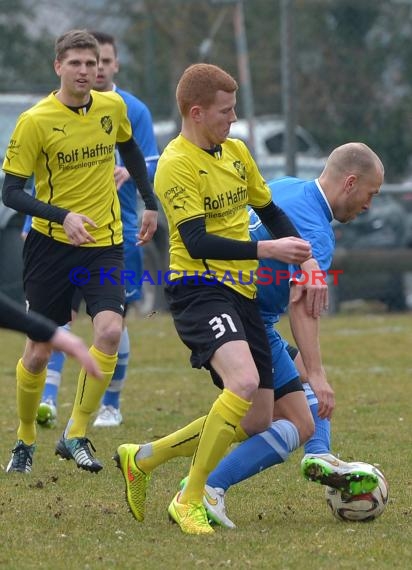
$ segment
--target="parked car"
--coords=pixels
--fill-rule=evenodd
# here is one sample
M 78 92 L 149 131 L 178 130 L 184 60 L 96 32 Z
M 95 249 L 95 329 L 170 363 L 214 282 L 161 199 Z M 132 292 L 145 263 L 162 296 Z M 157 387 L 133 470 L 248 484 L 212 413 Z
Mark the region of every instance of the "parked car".
M 399 202 L 404 208 L 407 214 L 406 233 L 406 244 L 408 247 L 412 247 L 412 178 L 401 183 L 395 184 L 396 183 L 389 184 L 385 184 L 382 189 L 382 193 L 388 194 Z
M 180 129 L 178 125 L 175 120 L 171 119 L 167 119 L 153 122 L 154 132 L 156 137 L 159 150 L 161 153 L 165 147 L 172 138 L 176 137 Z
M 263 115 L 254 118 L 254 155 L 258 165 L 275 156 L 284 154 L 286 125 L 284 119 L 275 115 Z M 296 136 L 296 149 L 297 155 L 311 156 L 313 157 L 320 156 L 321 150 L 318 144 L 312 135 L 302 126 L 298 125 L 295 132 Z M 240 119 L 232 124 L 230 131 L 230 137 L 242 139 L 249 147 L 251 147 L 249 122 L 244 119 Z
M 0 291 L 19 301 L 23 301 L 22 274 L 22 247 L 21 230 L 25 216 L 3 205 L 0 196 Z M 0 94 L 0 159 L 2 164 L 9 140 L 18 116 L 25 110 L 37 102 L 41 96 L 34 95 Z M 0 168 L 0 189 L 3 185 L 4 173 Z
M 311 180 L 319 177 L 325 165 L 327 157 L 315 157 L 303 155 L 297 155 L 295 162 L 296 171 L 295 176 L 307 180 Z M 258 162 L 259 170 L 266 181 L 286 176 L 286 159 L 284 155 L 277 155 Z
M 254 118 L 254 155 L 258 163 L 265 163 L 269 158 L 282 156 L 284 152 L 285 132 L 285 122 L 282 118 L 275 115 L 263 115 Z M 296 128 L 296 150 L 297 154 L 307 157 L 317 157 L 321 155 L 321 150 L 318 144 L 312 135 L 299 124 Z M 173 119 L 167 119 L 154 122 L 154 129 L 160 150 L 162 151 L 168 142 L 177 135 L 180 129 L 180 125 Z M 230 138 L 237 138 L 243 140 L 250 148 L 251 146 L 249 123 L 244 119 L 240 119 L 231 125 L 230 134 Z
M 338 276 L 338 284 L 329 286 L 330 306 L 330 312 L 337 312 L 342 302 L 358 299 L 367 300 L 377 300 L 383 302 L 390 311 L 406 309 L 406 293 L 404 283 L 404 273 L 393 263 L 391 269 L 376 267 L 376 260 L 373 264 L 372 256 L 363 257 L 363 267 L 355 263 L 357 255 L 374 250 L 379 252 L 382 267 L 390 264 L 384 262 L 391 259 L 394 250 L 405 248 L 407 244 L 407 213 L 399 202 L 383 190 L 378 196 L 374 198 L 369 210 L 360 214 L 352 221 L 346 224 L 333 222 L 336 244 L 336 253 L 335 258 L 343 253 L 351 257 L 353 263 L 349 263 L 344 273 Z

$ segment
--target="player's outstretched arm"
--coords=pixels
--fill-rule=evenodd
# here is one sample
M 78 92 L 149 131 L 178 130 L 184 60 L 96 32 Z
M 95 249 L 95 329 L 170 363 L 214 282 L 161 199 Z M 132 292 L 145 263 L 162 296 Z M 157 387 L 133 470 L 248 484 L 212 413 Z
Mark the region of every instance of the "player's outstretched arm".
M 309 259 L 312 254 L 311 246 L 309 242 L 297 237 L 291 236 L 273 240 L 263 240 L 257 242 L 257 255 L 258 259 L 276 259 L 284 263 L 293 264 L 300 264 Z
M 335 401 L 334 392 L 327 380 L 325 370 L 322 364 L 319 336 L 319 317 L 315 318 L 307 313 L 305 297 L 307 293 L 300 291 L 303 287 L 297 284 L 291 284 L 289 310 L 288 312 L 291 330 L 300 353 L 307 376 L 304 380 L 309 383 L 318 399 L 318 413 L 321 418 L 330 418 L 335 406 Z
M 301 263 L 303 284 L 298 286 L 298 288 L 294 295 L 295 303 L 299 296 L 297 295 L 305 293 L 305 302 L 307 314 L 315 318 L 320 317 L 323 312 L 328 310 L 328 285 L 327 285 L 325 272 L 321 270 L 316 259 L 315 258 L 311 258 Z
M 93 377 L 102 378 L 102 375 L 95 360 L 93 358 L 84 342 L 80 338 L 68 331 L 61 328 L 57 328 L 55 333 L 49 341 L 53 349 L 63 352 L 79 361 L 83 368 Z
M 19 332 L 24 333 L 32 340 L 36 342 L 49 343 L 53 349 L 60 350 L 77 359 L 87 372 L 93 376 L 99 378 L 103 377 L 95 361 L 89 352 L 87 347 L 80 338 L 69 332 L 59 328 L 54 322 L 35 312 L 26 312 L 23 306 L 17 303 L 0 292 L 0 327 Z

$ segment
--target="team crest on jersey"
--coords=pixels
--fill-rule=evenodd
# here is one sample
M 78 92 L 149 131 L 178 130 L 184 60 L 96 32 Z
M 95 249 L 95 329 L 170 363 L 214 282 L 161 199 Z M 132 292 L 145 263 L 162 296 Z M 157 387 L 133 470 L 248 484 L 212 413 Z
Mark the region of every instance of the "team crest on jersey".
M 245 166 L 242 162 L 238 160 L 233 163 L 234 168 L 235 168 L 239 175 L 242 180 L 246 180 L 246 171 Z
M 113 126 L 112 120 L 110 116 L 103 116 L 101 119 L 101 125 L 104 131 L 108 134 L 109 134 L 112 132 Z

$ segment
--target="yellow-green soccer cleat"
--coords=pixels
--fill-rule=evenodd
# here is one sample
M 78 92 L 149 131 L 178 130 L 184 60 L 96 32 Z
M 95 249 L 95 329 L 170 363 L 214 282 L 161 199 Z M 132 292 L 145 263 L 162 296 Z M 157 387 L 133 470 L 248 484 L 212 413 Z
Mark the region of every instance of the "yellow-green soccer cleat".
M 144 472 L 136 465 L 135 456 L 141 447 L 136 444 L 123 444 L 118 447 L 113 459 L 116 461 L 118 469 L 121 469 L 125 481 L 126 489 L 126 500 L 130 510 L 133 515 L 139 522 L 143 522 L 145 513 L 145 508 L 146 492 L 150 476 Z
M 36 419 L 37 424 L 42 427 L 49 428 L 55 428 L 57 421 L 57 411 L 56 406 L 52 400 L 48 399 L 48 400 L 41 402 L 38 408 Z
M 365 467 L 365 465 L 351 464 L 343 461 L 330 454 L 306 454 L 301 463 L 301 470 L 304 477 L 308 480 L 337 489 L 343 493 L 353 496 L 371 492 L 378 486 L 378 476 L 370 469 Z
M 194 534 L 198 535 L 203 534 L 214 534 L 214 529 L 210 526 L 205 508 L 201 502 L 192 502 L 185 504 L 177 502 L 181 493 L 182 492 L 178 492 L 172 501 L 168 508 L 169 518 L 174 522 L 178 524 L 183 532 L 187 534 Z
M 225 493 L 224 489 L 212 487 L 206 484 L 204 489 L 203 500 L 203 505 L 208 516 L 209 523 L 211 524 L 215 523 L 225 528 L 232 529 L 236 528 L 236 525 L 229 518 L 226 513 L 225 503 L 224 501 Z M 188 477 L 186 477 L 180 481 L 180 490 L 183 490 L 186 484 Z

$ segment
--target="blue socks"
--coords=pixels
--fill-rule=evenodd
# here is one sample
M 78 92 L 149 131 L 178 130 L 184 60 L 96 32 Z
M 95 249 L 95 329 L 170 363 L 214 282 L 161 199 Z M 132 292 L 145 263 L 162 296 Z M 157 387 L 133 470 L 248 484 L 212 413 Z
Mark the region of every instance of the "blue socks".
M 128 366 L 130 349 L 130 343 L 127 326 L 122 330 L 122 333 L 118 350 L 118 358 L 115 370 L 111 381 L 104 395 L 102 404 L 106 406 L 111 406 L 117 409 L 120 409 L 120 394 L 124 386 L 126 378 Z
M 325 454 L 330 453 L 331 445 L 331 436 L 330 421 L 327 419 L 321 419 L 318 415 L 318 401 L 309 384 L 305 382 L 303 385 L 305 393 L 315 424 L 315 428 L 314 435 L 304 444 L 304 450 L 306 454 Z
M 55 406 L 56 405 L 62 376 L 62 372 L 66 358 L 65 352 L 53 351 L 49 360 L 47 367 L 47 373 L 41 401 L 51 400 Z M 60 328 L 70 331 L 70 322 Z
M 218 465 L 209 476 L 207 481 L 208 485 L 226 490 L 231 486 L 260 472 L 267 468 L 285 461 L 291 452 L 299 446 L 299 435 L 295 426 L 287 420 L 277 420 L 272 423 L 270 428 L 264 432 L 254 435 L 241 443 L 220 461 Z
M 264 432 L 255 435 L 242 442 L 220 461 L 218 465 L 208 477 L 207 484 L 215 488 L 220 488 L 226 491 L 229 487 L 258 473 L 274 465 L 284 462 L 292 451 L 298 448 L 300 444 L 297 428 L 289 420 L 278 420 L 273 422 L 270 428 Z M 315 433 L 304 445 L 305 453 L 316 454 L 323 454 L 330 453 L 330 421 L 319 417 L 317 413 L 318 409 L 318 401 L 309 384 L 305 383 L 304 387 L 306 397 L 312 413 L 315 424 Z

